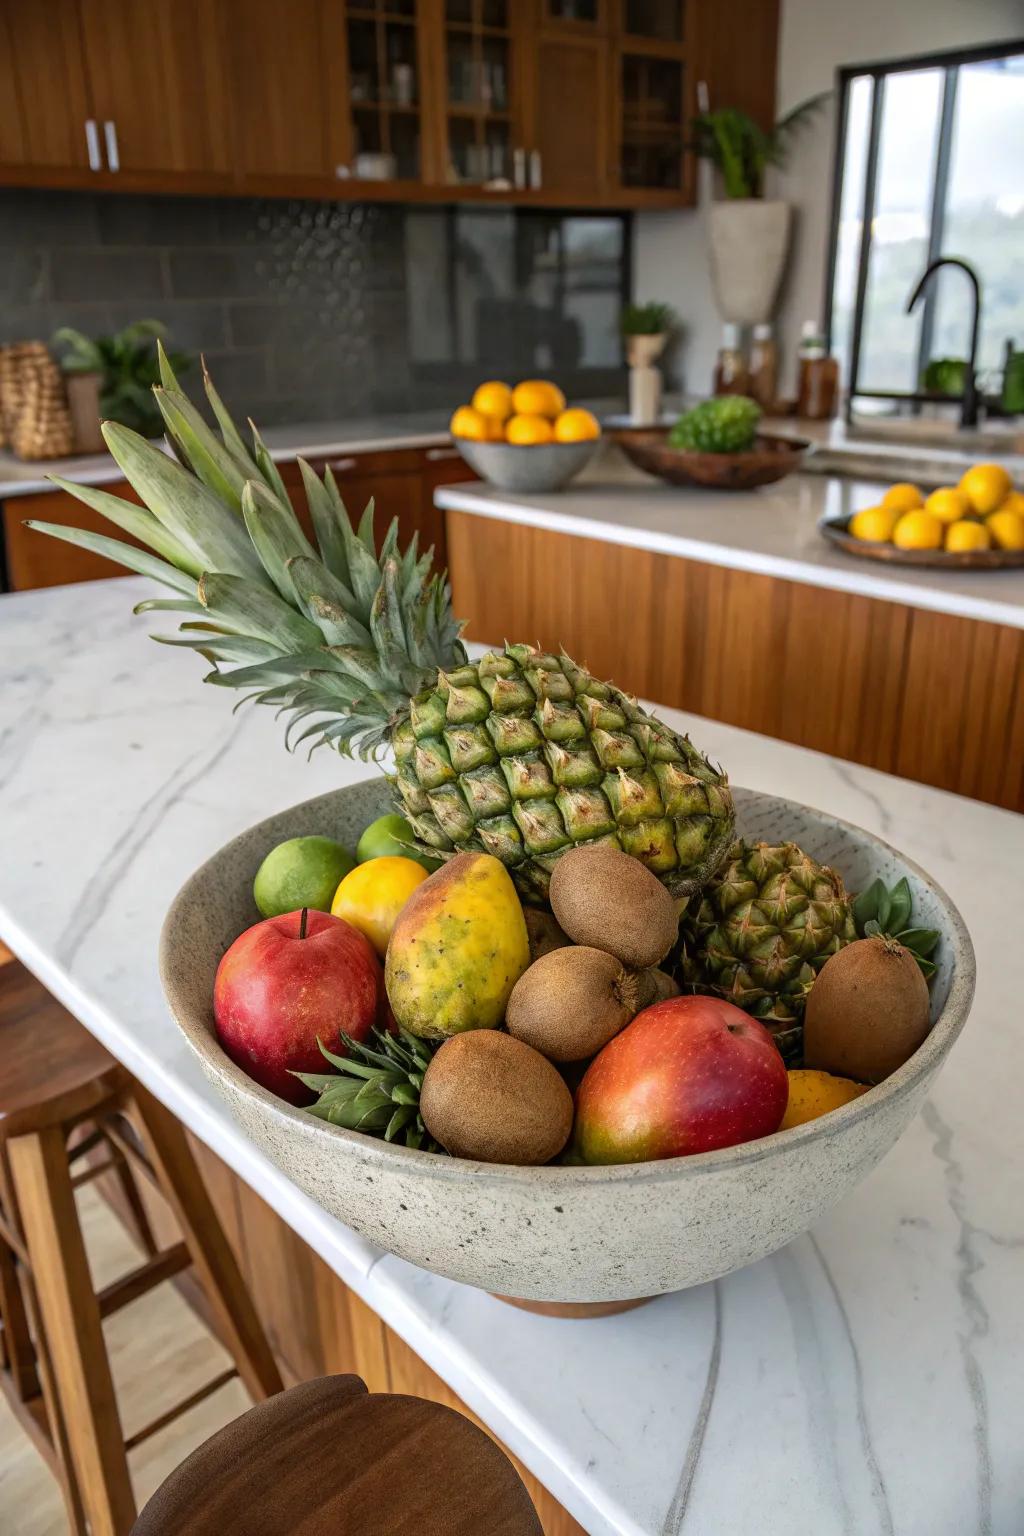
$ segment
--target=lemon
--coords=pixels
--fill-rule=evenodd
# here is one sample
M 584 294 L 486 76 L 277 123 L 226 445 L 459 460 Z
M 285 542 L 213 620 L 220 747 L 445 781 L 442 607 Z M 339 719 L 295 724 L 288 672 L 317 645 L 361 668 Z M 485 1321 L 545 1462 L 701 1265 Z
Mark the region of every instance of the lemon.
M 941 519 L 928 510 L 918 509 L 903 514 L 898 520 L 893 531 L 892 538 L 897 547 L 910 550 L 934 550 L 942 547 L 944 527 Z
M 815 1119 L 851 1101 L 868 1091 L 866 1086 L 822 1071 L 806 1069 L 795 1069 L 788 1072 L 789 1098 L 786 1111 L 779 1129 L 785 1130 Z
M 986 519 L 985 525 L 995 546 L 1000 549 L 1017 551 L 1024 550 L 1024 515 L 1006 504 Z
M 884 494 L 881 500 L 881 506 L 888 510 L 898 514 L 919 508 L 924 505 L 924 498 L 918 487 L 910 483 L 903 482 L 892 485 Z
M 981 463 L 973 466 L 965 472 L 960 481 L 960 488 L 968 499 L 972 510 L 982 515 L 995 511 L 1012 491 L 1012 480 L 1004 467 L 994 463 Z
M 517 384 L 512 395 L 512 409 L 515 414 L 546 417 L 553 419 L 566 409 L 565 396 L 559 388 L 549 381 L 528 380 Z
M 449 431 L 453 437 L 479 441 L 490 440 L 492 430 L 487 417 L 472 406 L 464 406 L 457 408 L 449 421 Z
M 550 442 L 553 436 L 552 425 L 543 415 L 521 413 L 513 416 L 507 424 L 506 437 L 509 444 L 526 445 L 534 445 Z
M 958 552 L 989 549 L 991 545 L 991 536 L 985 524 L 969 519 L 963 519 L 949 525 L 946 530 L 945 547 L 947 551 Z
M 399 914 L 413 892 L 428 877 L 425 868 L 408 858 L 386 855 L 358 865 L 342 879 L 335 892 L 330 912 L 363 932 L 381 958 L 385 956 L 389 940 Z
M 596 418 L 590 411 L 580 408 L 563 410 L 556 419 L 554 425 L 554 436 L 558 442 L 572 442 L 595 439 L 600 436 L 600 427 Z
M 511 387 L 500 381 L 488 381 L 477 387 L 472 398 L 472 407 L 486 417 L 503 423 L 513 412 Z
M 899 514 L 896 509 L 888 508 L 883 504 L 878 505 L 860 510 L 852 517 L 848 526 L 849 533 L 857 539 L 876 542 L 888 542 L 892 537 L 894 528 Z
M 1024 518 L 1024 493 L 1017 490 L 1011 490 L 1003 502 L 997 507 L 994 515 L 1006 511 L 1011 511 Z
M 955 522 L 969 515 L 972 509 L 971 504 L 963 490 L 955 487 L 943 487 L 931 493 L 924 502 L 925 510 L 946 524 Z

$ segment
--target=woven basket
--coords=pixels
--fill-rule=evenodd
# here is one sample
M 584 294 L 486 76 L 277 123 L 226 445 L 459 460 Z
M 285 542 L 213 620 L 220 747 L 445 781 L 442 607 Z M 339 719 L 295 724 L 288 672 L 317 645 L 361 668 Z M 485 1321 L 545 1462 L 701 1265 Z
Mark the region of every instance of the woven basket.
M 17 457 L 26 460 L 41 460 L 65 457 L 73 451 L 74 435 L 61 370 L 44 343 L 39 341 L 13 344 L 0 349 L 0 435 Z

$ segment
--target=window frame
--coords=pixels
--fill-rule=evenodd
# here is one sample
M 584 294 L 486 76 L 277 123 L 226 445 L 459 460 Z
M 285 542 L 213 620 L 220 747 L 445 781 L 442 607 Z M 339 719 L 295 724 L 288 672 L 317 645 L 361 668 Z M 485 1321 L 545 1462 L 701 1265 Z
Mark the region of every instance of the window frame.
M 855 397 L 911 402 L 916 412 L 922 403 L 949 400 L 921 391 L 877 390 L 858 388 L 865 305 L 873 239 L 872 228 L 876 206 L 877 176 L 886 79 L 890 75 L 940 68 L 944 73 L 933 175 L 926 265 L 941 254 L 960 66 L 1024 54 L 1024 36 L 1002 42 L 840 67 L 835 72 L 836 111 L 826 272 L 824 331 L 829 351 L 833 342 L 834 296 L 851 86 L 855 78 L 871 77 L 872 89 L 864 182 L 860 213 L 860 237 L 849 354 L 849 377 L 846 383 L 846 418 L 849 423 Z M 924 293 L 916 375 L 919 380 L 929 358 L 934 330 L 937 285 L 932 283 Z

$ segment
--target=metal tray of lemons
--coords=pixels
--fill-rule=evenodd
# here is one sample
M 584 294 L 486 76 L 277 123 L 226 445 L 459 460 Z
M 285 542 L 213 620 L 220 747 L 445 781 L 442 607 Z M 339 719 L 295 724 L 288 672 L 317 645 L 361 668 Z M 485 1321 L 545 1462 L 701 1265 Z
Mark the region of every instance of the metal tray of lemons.
M 1024 492 L 1014 487 L 1005 466 L 981 462 L 966 470 L 958 486 L 943 486 L 926 495 L 911 483 L 898 483 L 887 489 L 880 502 L 842 519 L 821 519 L 818 529 L 830 543 L 854 556 L 914 566 L 954 569 L 1001 569 L 1024 566 Z

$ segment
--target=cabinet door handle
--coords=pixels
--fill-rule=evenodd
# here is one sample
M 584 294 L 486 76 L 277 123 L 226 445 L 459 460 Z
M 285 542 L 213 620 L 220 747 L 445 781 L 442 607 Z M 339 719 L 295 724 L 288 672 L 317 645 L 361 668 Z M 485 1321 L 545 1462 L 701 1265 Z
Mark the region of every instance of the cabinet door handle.
M 454 447 L 439 447 L 426 450 L 426 459 L 430 462 L 436 462 L 457 459 L 461 457 L 460 451 Z
M 532 150 L 530 157 L 530 188 L 534 190 L 539 190 L 542 186 L 542 162 L 540 150 Z
M 324 470 L 329 469 L 334 473 L 345 473 L 357 467 L 358 460 L 352 456 L 325 461 Z
M 113 121 L 108 120 L 104 124 L 104 131 L 107 155 L 108 167 L 111 172 L 119 172 L 120 166 L 119 153 L 116 126 Z
M 96 120 L 88 119 L 85 123 L 85 132 L 89 167 L 93 172 L 103 170 L 98 130 Z

